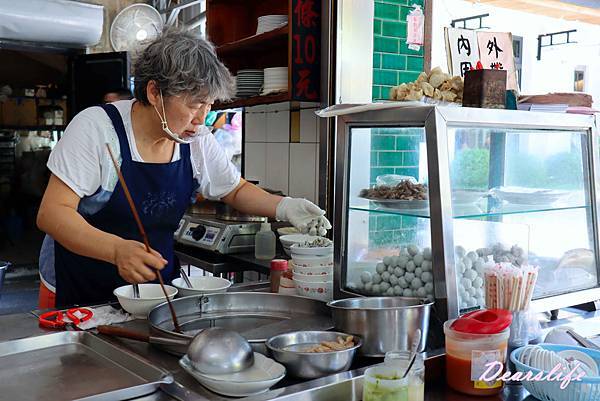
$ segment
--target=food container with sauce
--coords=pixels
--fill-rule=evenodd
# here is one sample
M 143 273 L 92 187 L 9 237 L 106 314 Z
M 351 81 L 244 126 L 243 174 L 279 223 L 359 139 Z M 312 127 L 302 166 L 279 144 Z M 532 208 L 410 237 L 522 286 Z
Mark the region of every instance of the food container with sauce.
M 424 401 L 424 366 L 423 359 L 421 354 L 417 354 L 414 364 L 406 377 L 402 378 L 409 364 L 410 356 L 410 351 L 399 351 L 386 354 L 385 364 L 369 368 L 365 372 L 363 383 L 363 401 Z M 389 354 L 393 354 L 392 358 L 387 357 Z
M 446 377 L 448 386 L 462 393 L 479 396 L 493 395 L 502 392 L 503 382 L 499 380 L 489 381 L 479 380 L 491 364 L 497 362 L 503 365 L 495 364 L 488 377 L 499 369 L 504 371 L 510 327 L 512 316 L 509 311 L 498 309 L 490 309 L 471 312 L 458 319 L 446 321 L 444 325 L 444 329 L 446 344 Z

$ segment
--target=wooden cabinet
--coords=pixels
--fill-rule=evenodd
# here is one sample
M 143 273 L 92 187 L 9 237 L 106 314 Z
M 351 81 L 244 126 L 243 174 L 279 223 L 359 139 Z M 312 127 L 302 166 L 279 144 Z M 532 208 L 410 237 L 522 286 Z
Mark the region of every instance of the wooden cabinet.
M 248 98 L 235 99 L 231 102 L 215 104 L 213 109 L 248 106 L 286 101 L 301 101 L 320 102 L 320 46 L 321 24 L 321 0 L 207 0 L 207 35 L 209 40 L 215 44 L 218 56 L 235 76 L 240 69 L 255 68 L 288 67 L 288 92 Z M 265 15 L 288 15 L 288 25 L 271 31 L 256 35 L 258 18 Z

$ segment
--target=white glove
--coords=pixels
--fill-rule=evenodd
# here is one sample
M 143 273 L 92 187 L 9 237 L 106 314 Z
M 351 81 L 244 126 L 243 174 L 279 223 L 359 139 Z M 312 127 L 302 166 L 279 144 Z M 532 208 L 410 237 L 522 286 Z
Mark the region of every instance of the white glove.
M 276 216 L 277 220 L 290 222 L 295 227 L 302 233 L 306 234 L 323 236 L 327 234 L 327 230 L 332 228 L 331 224 L 324 215 L 326 213 L 311 202 L 305 199 L 285 197 L 281 200 L 276 209 Z

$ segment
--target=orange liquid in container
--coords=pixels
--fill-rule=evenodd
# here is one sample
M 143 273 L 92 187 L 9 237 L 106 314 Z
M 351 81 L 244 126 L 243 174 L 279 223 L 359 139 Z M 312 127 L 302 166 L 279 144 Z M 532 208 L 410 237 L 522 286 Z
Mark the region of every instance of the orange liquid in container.
M 503 387 L 503 384 L 496 388 L 485 389 L 477 388 L 475 382 L 471 380 L 471 359 L 463 359 L 447 354 L 446 357 L 446 374 L 447 384 L 453 389 L 462 393 L 473 395 L 482 396 L 494 395 L 500 393 Z
M 500 393 L 504 385 L 503 381 L 484 381 L 478 380 L 487 369 L 488 363 L 495 362 L 502 363 L 502 373 L 505 369 L 504 364 L 505 363 L 511 317 L 510 312 L 497 310 L 478 311 L 458 319 L 445 322 L 444 327 L 446 342 L 446 377 L 448 386 L 459 392 L 471 395 L 482 396 L 488 396 Z M 486 377 L 492 376 L 498 371 L 499 367 L 495 366 Z

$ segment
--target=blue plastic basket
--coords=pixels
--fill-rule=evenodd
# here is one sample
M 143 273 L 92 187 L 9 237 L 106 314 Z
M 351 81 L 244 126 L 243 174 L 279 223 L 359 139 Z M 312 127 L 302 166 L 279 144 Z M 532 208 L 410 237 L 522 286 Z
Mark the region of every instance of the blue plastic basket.
M 522 384 L 532 395 L 542 401 L 600 401 L 600 377 L 583 377 L 581 381 L 571 381 L 565 389 L 560 389 L 561 381 L 523 381 Z M 583 352 L 589 356 L 600 366 L 600 351 L 575 346 L 548 344 L 538 344 L 541 348 L 552 351 L 559 352 L 565 350 L 575 350 Z M 534 375 L 538 374 L 540 370 L 521 363 L 518 358 L 525 347 L 521 347 L 513 351 L 510 356 L 510 359 L 514 364 L 518 372 L 524 373 L 531 371 Z

